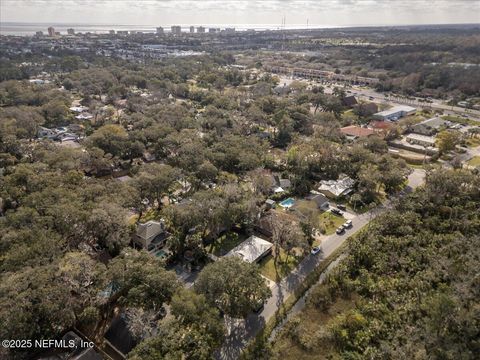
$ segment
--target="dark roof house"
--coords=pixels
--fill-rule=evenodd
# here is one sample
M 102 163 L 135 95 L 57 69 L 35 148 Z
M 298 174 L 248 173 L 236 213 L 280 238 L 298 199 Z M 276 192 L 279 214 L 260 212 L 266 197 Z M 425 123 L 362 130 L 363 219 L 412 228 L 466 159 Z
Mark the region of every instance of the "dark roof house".
M 344 106 L 351 108 L 355 106 L 358 103 L 355 97 L 356 96 L 350 95 L 352 96 L 348 96 L 344 97 L 342 102 Z

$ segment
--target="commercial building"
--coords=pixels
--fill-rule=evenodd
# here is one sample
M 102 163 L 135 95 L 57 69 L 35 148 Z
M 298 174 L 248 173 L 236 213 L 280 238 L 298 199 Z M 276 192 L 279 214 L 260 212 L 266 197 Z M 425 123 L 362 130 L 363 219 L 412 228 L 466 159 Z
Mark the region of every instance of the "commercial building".
M 75 30 L 73 28 L 69 28 L 68 30 L 67 28 L 67 34 L 70 35 L 75 35 Z
M 227 253 L 226 256 L 236 256 L 249 263 L 254 263 L 258 262 L 263 258 L 271 253 L 273 244 L 268 241 L 253 235 Z
M 408 143 L 425 147 L 435 147 L 435 138 L 431 136 L 427 136 L 418 134 L 411 133 L 413 134 L 408 134 L 405 138 Z
M 205 33 L 205 28 L 206 27 L 201 26 L 197 27 L 197 33 Z
M 179 25 L 175 26 L 171 26 L 171 33 L 175 35 L 180 35 L 181 33 L 181 26 L 177 26 Z
M 36 34 L 35 32 L 36 36 L 40 36 L 38 37 L 43 36 L 43 32 L 42 31 L 37 31 Z
M 109 34 L 112 35 L 114 35 L 116 33 L 115 30 L 109 30 Z
M 51 36 L 55 36 L 55 29 L 52 27 L 48 27 L 48 35 Z
M 164 28 L 162 27 L 157 27 L 156 30 L 156 34 L 159 35 L 163 35 L 164 33 Z
M 373 115 L 376 119 L 392 121 L 396 121 L 405 116 L 411 115 L 415 113 L 417 109 L 413 107 L 404 105 L 398 105 L 400 106 L 395 106 L 390 109 L 379 112 Z
M 189 31 L 191 32 L 189 33 L 194 33 L 195 31 L 195 27 L 194 26 L 190 26 Z

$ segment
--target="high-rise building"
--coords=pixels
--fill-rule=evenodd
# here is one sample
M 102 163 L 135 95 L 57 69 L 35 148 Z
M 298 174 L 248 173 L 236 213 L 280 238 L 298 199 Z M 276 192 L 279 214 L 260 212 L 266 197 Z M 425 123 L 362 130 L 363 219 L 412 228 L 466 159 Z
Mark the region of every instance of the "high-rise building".
M 236 28 L 225 28 L 225 30 L 224 30 L 226 34 L 234 34 L 236 30 L 234 29 Z
M 109 30 L 109 34 L 111 35 L 115 35 L 116 31 L 115 33 L 115 30 Z
M 195 27 L 194 26 L 190 26 L 190 33 L 194 33 L 195 31 Z
M 163 35 L 164 33 L 164 28 L 162 27 L 157 27 L 156 30 L 156 34 L 159 35 Z
M 73 28 L 69 28 L 68 30 L 67 28 L 67 34 L 69 35 L 73 35 L 75 34 L 75 30 Z
M 43 36 L 43 32 L 41 31 L 37 31 L 36 34 L 36 36 L 40 36 L 38 37 Z
M 55 29 L 52 27 L 48 27 L 48 32 L 49 36 L 55 36 Z
M 206 27 L 201 26 L 197 27 L 197 33 L 205 33 L 205 28 Z
M 216 33 L 218 29 L 216 28 L 209 28 L 208 32 L 211 33 Z
M 181 26 L 171 26 L 171 30 L 172 34 L 176 35 L 180 35 L 181 33 Z

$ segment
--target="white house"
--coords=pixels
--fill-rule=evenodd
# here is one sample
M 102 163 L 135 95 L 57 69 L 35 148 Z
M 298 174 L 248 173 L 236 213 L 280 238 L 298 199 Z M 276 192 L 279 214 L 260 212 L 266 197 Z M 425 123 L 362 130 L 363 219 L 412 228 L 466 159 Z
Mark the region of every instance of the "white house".
M 321 180 L 319 188 L 318 186 L 318 191 L 331 198 L 336 198 L 342 196 L 348 195 L 352 191 L 355 184 L 355 181 L 346 175 L 342 175 L 338 180 Z
M 268 241 L 253 235 L 227 253 L 226 256 L 236 256 L 249 263 L 253 263 L 258 262 L 263 258 L 271 253 L 273 244 Z

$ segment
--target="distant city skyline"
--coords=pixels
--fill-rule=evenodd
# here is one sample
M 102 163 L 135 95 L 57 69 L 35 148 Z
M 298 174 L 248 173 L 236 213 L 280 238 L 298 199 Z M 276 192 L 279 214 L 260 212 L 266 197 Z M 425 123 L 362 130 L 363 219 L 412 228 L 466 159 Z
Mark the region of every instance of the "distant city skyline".
M 313 27 L 438 24 L 480 23 L 480 1 L 474 0 L 301 0 L 196 0 L 140 0 L 134 1 L 120 0 L 0 0 L 0 22 L 58 23 L 69 24 L 79 23 L 86 24 L 128 24 L 138 26 L 167 26 L 176 24 L 185 25 L 191 24 L 208 26 L 213 25 L 255 25 L 279 27 L 284 16 L 288 27 L 306 27 L 307 23 Z

